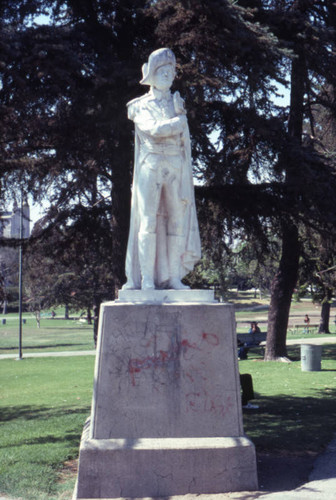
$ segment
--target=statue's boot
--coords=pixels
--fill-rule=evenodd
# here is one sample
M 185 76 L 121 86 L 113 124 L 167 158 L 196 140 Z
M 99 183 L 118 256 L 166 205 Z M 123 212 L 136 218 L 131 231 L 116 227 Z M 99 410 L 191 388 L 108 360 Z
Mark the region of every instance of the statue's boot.
M 168 241 L 168 252 L 169 274 L 169 288 L 174 289 L 187 289 L 191 288 L 182 283 L 180 278 L 180 274 L 181 256 L 183 252 L 184 237 L 173 235 L 168 235 L 167 239 Z
M 135 286 L 133 281 L 132 280 L 128 280 L 122 287 L 121 289 L 124 290 L 131 290 L 136 289 L 136 286 Z
M 138 239 L 138 246 L 140 266 L 141 274 L 142 278 L 141 283 L 141 289 L 146 290 L 155 289 L 154 280 L 154 271 L 156 251 L 156 233 L 139 232 Z

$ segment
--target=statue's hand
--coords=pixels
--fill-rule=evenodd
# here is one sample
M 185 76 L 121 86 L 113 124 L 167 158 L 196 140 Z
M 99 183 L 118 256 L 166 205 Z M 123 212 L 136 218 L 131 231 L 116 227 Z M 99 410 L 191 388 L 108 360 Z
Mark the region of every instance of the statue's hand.
M 187 119 L 186 114 L 179 114 L 176 118 L 175 116 L 175 120 L 178 119 L 180 125 L 180 127 L 181 125 L 184 130 L 187 126 Z
M 184 105 L 184 101 L 181 97 L 179 92 L 177 91 L 176 91 L 173 96 L 174 108 L 177 115 L 186 114 L 186 111 Z

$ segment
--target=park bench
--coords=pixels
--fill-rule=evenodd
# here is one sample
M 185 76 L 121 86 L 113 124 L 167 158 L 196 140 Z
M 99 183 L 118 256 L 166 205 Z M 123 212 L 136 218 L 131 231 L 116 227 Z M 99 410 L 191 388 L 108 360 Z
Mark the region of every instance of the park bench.
M 302 332 L 305 333 L 305 331 L 308 327 L 309 333 L 316 333 L 316 331 L 319 327 L 319 323 L 310 323 L 308 326 L 304 323 L 294 323 L 289 329 L 289 330 L 292 334 L 296 334 L 299 333 L 300 329 L 301 329 L 305 330 Z
M 253 334 L 247 333 L 238 333 L 237 336 L 238 344 L 240 343 L 244 345 L 249 349 L 253 349 L 254 350 L 256 349 L 260 350 L 262 355 L 264 354 L 264 350 L 266 338 L 266 332 L 262 332 Z

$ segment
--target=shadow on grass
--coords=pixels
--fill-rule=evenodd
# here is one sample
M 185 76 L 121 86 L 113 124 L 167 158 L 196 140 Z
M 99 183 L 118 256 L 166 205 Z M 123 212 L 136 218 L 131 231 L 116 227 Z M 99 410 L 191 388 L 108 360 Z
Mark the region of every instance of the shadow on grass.
M 334 360 L 336 359 L 336 345 L 332 344 L 325 344 L 323 345 L 322 346 L 322 360 L 324 359 L 329 360 L 327 359 Z
M 24 406 L 4 407 L 0 408 L 0 421 L 4 422 L 13 420 L 18 419 L 30 420 L 39 419 L 48 419 L 51 417 L 55 417 L 67 415 L 78 415 L 82 414 L 85 415 L 90 412 L 90 407 L 78 408 L 71 409 L 62 407 L 58 408 L 48 407 L 38 407 L 27 405 L 23 405 Z
M 315 455 L 284 456 L 284 455 L 267 452 L 257 452 L 257 464 L 259 487 L 262 491 L 272 492 L 289 491 L 294 489 L 307 482 L 315 460 Z
M 50 434 L 43 436 L 37 437 L 30 439 L 25 439 L 15 443 L 15 441 L 8 445 L 0 446 L 0 449 L 3 449 L 20 446 L 23 444 L 26 446 L 33 445 L 48 445 L 60 443 L 67 443 L 74 447 L 78 446 L 79 439 L 81 434 L 80 433 L 70 433 L 60 436 L 56 437 L 55 435 Z
M 322 347 L 322 357 L 321 355 L 322 364 L 323 366 L 323 361 L 334 361 L 336 358 L 336 344 L 323 344 Z M 301 350 L 300 345 L 288 345 L 287 348 L 287 355 L 290 360 L 294 362 L 301 360 Z M 248 358 L 250 360 L 256 360 L 263 361 L 263 353 L 261 347 L 249 347 Z M 323 369 L 322 365 L 322 371 L 336 371 L 334 370 Z M 309 344 L 309 340 L 307 340 L 307 344 Z
M 245 309 L 250 311 L 251 312 L 257 312 L 266 311 L 270 310 L 268 305 L 264 305 L 257 302 L 241 302 L 239 303 L 234 303 L 235 308 L 238 312 L 241 309 Z M 230 302 L 230 300 L 227 301 Z
M 299 397 L 280 394 L 276 396 L 268 397 L 255 395 L 259 409 L 249 413 L 244 412 L 244 427 L 245 431 L 255 444 L 259 451 L 269 451 L 289 454 L 312 453 L 319 453 L 332 438 L 335 426 L 336 408 L 336 389 L 326 388 L 325 391 L 316 390 L 316 397 Z
M 46 349 L 62 347 L 72 347 L 76 348 L 80 346 L 85 346 L 89 344 L 85 343 L 63 343 L 61 344 L 56 344 L 36 345 L 23 345 L 23 350 L 30 349 L 41 349 L 39 350 Z M 14 350 L 18 350 L 18 346 L 9 346 L 11 347 L 6 347 L 0 348 L 0 354 L 2 350 L 3 351 Z M 94 348 L 93 346 L 92 349 Z
M 323 364 L 323 361 L 334 361 L 336 358 L 336 344 L 323 344 L 322 347 L 322 353 L 321 358 Z M 301 357 L 301 349 L 300 345 L 295 345 L 293 346 L 287 346 L 287 350 L 288 356 L 292 361 L 300 361 Z M 325 371 L 335 371 L 333 370 L 322 370 Z M 309 338 L 306 343 L 309 344 Z

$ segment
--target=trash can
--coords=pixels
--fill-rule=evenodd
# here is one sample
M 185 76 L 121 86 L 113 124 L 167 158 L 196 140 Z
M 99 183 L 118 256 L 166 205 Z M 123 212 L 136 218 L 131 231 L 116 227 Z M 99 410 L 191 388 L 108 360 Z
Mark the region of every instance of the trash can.
M 6 319 L 2 319 L 2 324 L 6 324 Z
M 322 346 L 320 345 L 301 344 L 301 371 L 321 371 L 321 362 Z

